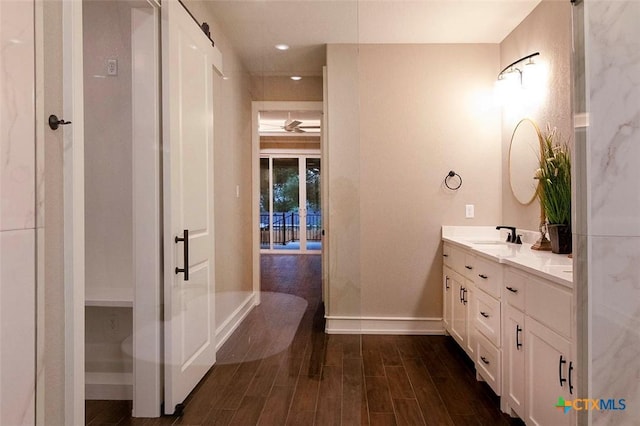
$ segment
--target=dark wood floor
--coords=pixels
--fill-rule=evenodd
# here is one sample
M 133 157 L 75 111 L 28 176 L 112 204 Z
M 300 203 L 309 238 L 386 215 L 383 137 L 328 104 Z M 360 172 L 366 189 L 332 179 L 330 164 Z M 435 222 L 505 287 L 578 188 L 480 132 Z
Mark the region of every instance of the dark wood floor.
M 219 352 L 217 363 L 188 398 L 183 416 L 154 419 L 130 419 L 131 402 L 94 401 L 87 403 L 86 420 L 89 425 L 119 424 L 124 425 L 303 425 L 506 425 L 520 423 L 499 412 L 497 398 L 485 383 L 476 381 L 472 363 L 449 336 L 413 336 L 325 335 L 321 289 L 321 263 L 318 255 L 262 255 L 262 275 L 263 303 L 254 309 Z

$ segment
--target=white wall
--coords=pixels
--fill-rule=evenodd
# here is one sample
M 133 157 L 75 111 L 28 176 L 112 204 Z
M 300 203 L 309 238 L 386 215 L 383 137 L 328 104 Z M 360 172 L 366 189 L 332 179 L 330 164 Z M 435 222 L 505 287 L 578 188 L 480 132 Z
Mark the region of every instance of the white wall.
M 517 102 L 504 108 L 502 119 L 502 162 L 505 175 L 502 184 L 502 220 L 504 224 L 524 229 L 537 230 L 540 220 L 540 206 L 537 199 L 526 207 L 518 202 L 512 194 L 508 177 L 509 163 L 509 148 L 512 135 L 516 125 L 523 118 L 530 118 L 537 123 L 541 131 L 545 131 L 547 123 L 556 128 L 562 138 L 573 142 L 572 114 L 571 107 L 571 3 L 546 0 L 538 5 L 500 44 L 500 69 L 525 56 L 538 51 L 541 55 L 535 58 L 535 62 L 546 70 L 546 80 L 541 92 L 542 98 L 539 102 L 531 103 Z
M 328 146 L 330 166 L 330 283 L 329 316 L 440 318 L 442 314 L 440 231 L 442 225 L 497 225 L 501 215 L 500 111 L 492 106 L 490 97 L 499 62 L 499 47 L 494 45 L 331 45 L 327 49 L 328 71 Z M 445 189 L 441 183 L 449 170 L 454 170 L 463 177 L 463 186 L 456 193 Z M 475 219 L 464 219 L 465 204 L 475 204 Z

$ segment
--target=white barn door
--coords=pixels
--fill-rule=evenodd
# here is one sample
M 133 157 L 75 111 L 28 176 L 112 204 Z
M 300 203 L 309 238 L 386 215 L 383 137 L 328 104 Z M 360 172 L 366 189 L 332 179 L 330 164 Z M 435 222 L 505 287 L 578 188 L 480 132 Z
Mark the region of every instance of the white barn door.
M 185 398 L 215 362 L 215 308 L 213 206 L 213 78 L 214 65 L 221 69 L 221 55 L 177 0 L 162 1 L 163 83 L 163 137 L 164 253 L 165 389 L 164 414 L 180 413 Z

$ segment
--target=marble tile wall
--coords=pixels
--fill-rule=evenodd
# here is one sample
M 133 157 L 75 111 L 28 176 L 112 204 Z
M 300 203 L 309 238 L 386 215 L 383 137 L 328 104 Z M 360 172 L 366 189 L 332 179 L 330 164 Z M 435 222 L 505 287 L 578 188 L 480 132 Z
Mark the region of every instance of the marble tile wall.
M 579 335 L 578 352 L 582 354 L 580 367 L 582 393 L 586 398 L 626 399 L 626 410 L 592 411 L 581 420 L 596 425 L 636 424 L 640 418 L 640 191 L 638 187 L 640 176 L 640 28 L 640 2 L 632 0 L 613 1 L 584 0 L 578 15 L 584 13 L 584 33 L 576 26 L 576 43 L 584 42 L 584 79 L 585 111 L 588 115 L 588 127 L 576 132 L 576 166 L 581 172 L 577 174 L 576 237 L 579 251 L 577 260 L 578 298 L 582 311 L 578 316 Z
M 17 424 L 26 425 L 35 423 L 35 348 L 36 230 L 36 176 L 34 46 L 34 1 L 1 1 L 0 6 L 0 211 L 0 424 Z

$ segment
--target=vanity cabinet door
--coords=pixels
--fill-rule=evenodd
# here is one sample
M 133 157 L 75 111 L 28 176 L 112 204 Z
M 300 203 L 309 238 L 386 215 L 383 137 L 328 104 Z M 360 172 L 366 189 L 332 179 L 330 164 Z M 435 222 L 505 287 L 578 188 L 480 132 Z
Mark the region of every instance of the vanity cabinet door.
M 525 318 L 524 313 L 509 306 L 507 306 L 505 317 L 505 323 L 503 340 L 505 357 L 504 362 L 505 387 L 504 394 L 506 396 L 509 407 L 521 418 L 525 418 L 525 347 L 526 349 L 524 328 L 525 326 Z
M 448 266 L 444 266 L 443 271 L 443 322 L 445 330 L 450 332 L 451 324 L 451 317 L 453 306 L 454 299 L 453 296 L 454 292 L 453 288 L 452 275 L 452 270 Z
M 467 333 L 467 337 L 465 346 L 463 346 L 465 350 L 471 359 L 474 360 L 477 349 L 476 344 L 476 336 L 477 332 L 476 325 L 472 312 L 472 308 L 475 302 L 474 289 L 473 283 L 469 280 L 465 280 L 465 289 L 463 303 L 465 310 Z
M 571 388 L 576 383 L 575 372 L 575 367 L 571 358 L 571 345 L 569 341 L 542 324 L 528 317 L 526 321 L 525 341 L 526 383 L 526 423 L 533 425 L 545 425 L 558 426 L 575 424 L 575 410 L 570 410 L 566 413 L 556 406 L 560 398 L 569 401 L 575 398 L 575 388 Z
M 464 298 L 467 290 L 465 286 L 465 281 L 458 273 L 452 273 L 450 280 L 450 284 L 453 291 L 452 298 L 453 299 L 452 304 L 450 326 L 450 332 L 452 336 L 458 343 L 462 347 L 466 349 L 467 333 L 467 311 Z

